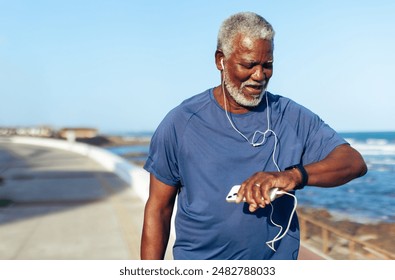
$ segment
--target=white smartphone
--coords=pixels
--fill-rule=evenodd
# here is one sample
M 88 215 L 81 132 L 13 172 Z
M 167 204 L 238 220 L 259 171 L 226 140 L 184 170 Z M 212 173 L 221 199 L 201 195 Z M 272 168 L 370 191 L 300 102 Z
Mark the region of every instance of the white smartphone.
M 226 201 L 230 203 L 232 203 L 236 202 L 237 194 L 241 186 L 240 185 L 237 185 L 233 186 L 226 197 Z M 278 188 L 274 188 L 269 191 L 270 200 L 272 201 L 277 198 L 278 195 L 277 190 L 278 192 Z M 243 201 L 245 201 L 245 198 L 243 198 Z
M 226 201 L 230 203 L 232 203 L 236 202 L 237 195 L 238 191 L 239 190 L 241 186 L 240 185 L 237 185 L 233 186 L 226 197 Z M 245 197 L 244 200 L 245 202 Z

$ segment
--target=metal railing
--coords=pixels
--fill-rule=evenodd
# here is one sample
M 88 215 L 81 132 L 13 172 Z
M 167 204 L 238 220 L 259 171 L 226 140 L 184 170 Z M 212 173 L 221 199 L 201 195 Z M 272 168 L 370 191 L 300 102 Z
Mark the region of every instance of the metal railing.
M 322 241 L 321 250 L 323 254 L 328 255 L 331 253 L 331 249 L 335 246 L 335 238 L 340 239 L 348 243 L 348 260 L 356 259 L 357 255 L 363 255 L 367 259 L 386 259 L 395 260 L 395 254 L 387 251 L 377 246 L 367 242 L 359 240 L 359 239 L 351 235 L 341 231 L 334 227 L 326 224 L 320 221 L 315 220 L 308 216 L 302 213 L 298 213 L 299 220 L 300 224 L 300 232 L 302 241 L 308 241 L 312 236 L 310 233 L 318 230 Z

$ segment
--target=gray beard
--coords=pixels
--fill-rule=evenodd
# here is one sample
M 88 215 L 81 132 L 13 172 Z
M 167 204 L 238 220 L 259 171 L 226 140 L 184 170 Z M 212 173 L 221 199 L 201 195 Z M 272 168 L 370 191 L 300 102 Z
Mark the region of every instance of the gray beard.
M 228 73 L 225 68 L 224 73 L 224 82 L 226 89 L 230 95 L 235 101 L 237 103 L 242 106 L 249 107 L 255 107 L 259 105 L 264 95 L 266 88 L 267 85 L 264 84 L 262 91 L 259 95 L 253 95 L 251 99 L 246 97 L 243 93 L 242 90 L 246 85 L 254 85 L 253 83 L 247 82 L 243 82 L 240 87 L 241 88 L 238 88 L 231 82 L 229 78 Z M 256 82 L 255 85 L 259 85 Z

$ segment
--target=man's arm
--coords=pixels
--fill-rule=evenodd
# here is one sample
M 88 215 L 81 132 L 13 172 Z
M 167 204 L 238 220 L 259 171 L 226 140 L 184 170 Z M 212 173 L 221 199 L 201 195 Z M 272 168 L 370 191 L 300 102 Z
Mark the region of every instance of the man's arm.
M 154 175 L 150 174 L 150 191 L 148 200 L 145 207 L 143 228 L 141 246 L 141 259 L 144 260 L 163 259 L 165 254 L 167 245 L 169 240 L 171 219 L 175 200 L 178 188 L 167 185 L 156 179 Z
M 325 158 L 321 161 L 304 166 L 308 176 L 308 185 L 323 187 L 335 187 L 346 183 L 356 178 L 364 175 L 367 171 L 367 167 L 360 153 L 347 144 L 344 144 L 337 147 Z M 242 184 L 238 194 L 237 202 L 241 202 L 244 196 L 250 205 L 249 209 L 252 213 L 259 207 L 265 207 L 270 201 L 268 192 L 272 188 L 276 187 L 283 191 L 290 191 L 302 182 L 302 175 L 299 170 L 295 169 L 285 171 L 279 172 L 258 172 L 249 178 Z
M 362 176 L 367 173 L 367 166 L 359 152 L 354 149 L 350 145 L 344 144 L 334 149 L 325 159 L 319 162 L 304 166 L 309 176 L 308 185 L 323 187 L 333 187 L 342 185 L 354 179 Z

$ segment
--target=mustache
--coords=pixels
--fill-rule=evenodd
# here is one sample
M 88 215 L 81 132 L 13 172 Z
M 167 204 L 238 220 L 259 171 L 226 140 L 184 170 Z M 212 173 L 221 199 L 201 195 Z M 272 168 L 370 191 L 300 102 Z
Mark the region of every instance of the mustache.
M 263 83 L 255 82 L 246 82 L 242 83 L 242 86 L 260 86 L 264 87 L 268 84 L 267 83 L 266 81 L 261 82 Z

